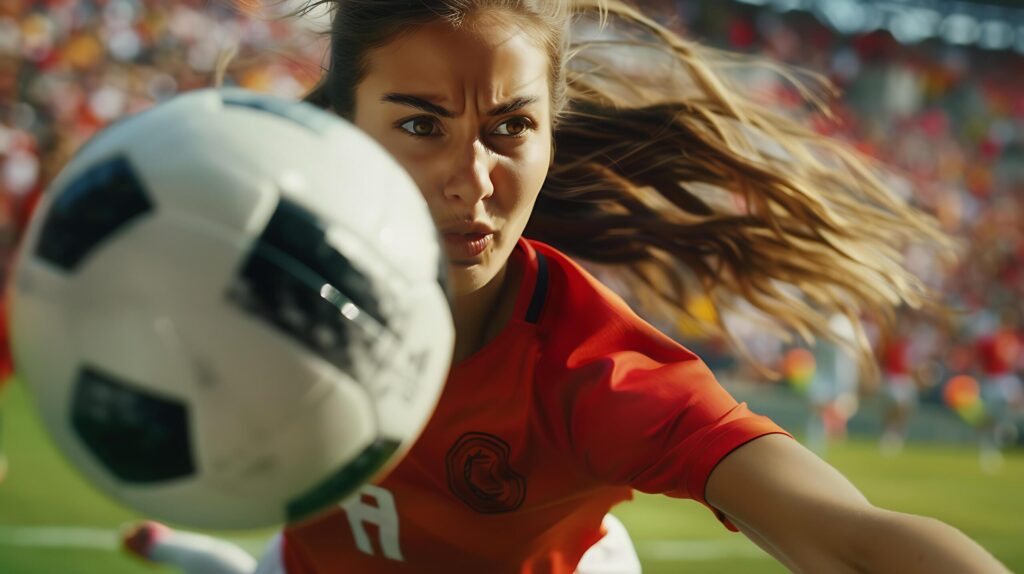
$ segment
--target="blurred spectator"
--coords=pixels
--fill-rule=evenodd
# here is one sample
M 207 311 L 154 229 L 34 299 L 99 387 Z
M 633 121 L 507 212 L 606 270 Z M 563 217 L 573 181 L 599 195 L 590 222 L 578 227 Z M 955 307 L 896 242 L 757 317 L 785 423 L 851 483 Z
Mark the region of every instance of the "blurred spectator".
M 0 258 L 8 263 L 16 228 L 21 228 L 37 196 L 80 145 L 104 125 L 182 91 L 214 84 L 218 63 L 228 54 L 237 51 L 223 82 L 294 97 L 319 77 L 322 50 L 316 38 L 299 30 L 293 23 L 239 13 L 230 2 L 130 0 L 0 1 L 0 228 Z

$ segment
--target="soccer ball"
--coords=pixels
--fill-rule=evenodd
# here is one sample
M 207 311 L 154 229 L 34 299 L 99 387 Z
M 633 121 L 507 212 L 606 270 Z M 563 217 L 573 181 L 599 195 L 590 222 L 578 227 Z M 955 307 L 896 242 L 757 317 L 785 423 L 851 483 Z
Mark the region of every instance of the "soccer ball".
M 438 400 L 450 362 L 454 333 L 443 280 L 444 258 L 429 212 L 413 181 L 373 140 L 346 122 L 314 107 L 239 90 L 206 90 L 188 93 L 112 126 L 88 142 L 47 190 L 19 252 L 10 306 L 15 364 L 56 444 L 78 469 L 110 496 L 151 517 L 193 528 L 251 528 L 304 519 L 343 499 L 396 462 L 423 428 Z

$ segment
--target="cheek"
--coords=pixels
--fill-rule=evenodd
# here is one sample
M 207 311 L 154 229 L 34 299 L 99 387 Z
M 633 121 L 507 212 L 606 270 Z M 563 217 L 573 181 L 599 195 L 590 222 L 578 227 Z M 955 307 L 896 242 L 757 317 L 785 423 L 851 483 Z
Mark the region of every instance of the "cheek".
M 392 152 L 398 162 L 413 179 L 426 203 L 429 212 L 436 225 L 440 226 L 450 222 L 450 209 L 446 208 L 444 194 L 444 175 L 442 171 L 445 164 L 436 157 L 403 153 L 398 149 L 398 153 Z
M 432 213 L 436 212 L 435 202 L 441 199 L 443 187 L 443 178 L 439 171 L 440 166 L 443 166 L 443 162 L 439 162 L 434 158 L 401 153 L 401 149 L 388 149 L 399 163 L 413 179 L 427 203 Z
M 513 162 L 503 174 L 507 178 L 506 182 L 509 189 L 515 189 L 511 199 L 515 206 L 508 206 L 516 215 L 515 219 L 523 219 L 525 223 L 547 176 L 550 160 L 550 145 L 538 145 L 533 147 Z
M 544 144 L 537 146 L 533 153 L 528 159 L 524 172 L 524 179 L 527 179 L 526 183 L 533 191 L 534 197 L 538 194 L 546 179 L 551 164 L 552 156 L 552 141 L 551 134 L 545 134 Z
M 412 178 L 424 196 L 430 201 L 430 190 L 442 188 L 437 181 L 439 177 L 437 173 L 439 162 L 429 156 L 422 153 L 413 153 L 405 136 L 395 130 L 392 125 L 375 117 L 361 118 L 357 112 L 354 123 L 382 146 Z

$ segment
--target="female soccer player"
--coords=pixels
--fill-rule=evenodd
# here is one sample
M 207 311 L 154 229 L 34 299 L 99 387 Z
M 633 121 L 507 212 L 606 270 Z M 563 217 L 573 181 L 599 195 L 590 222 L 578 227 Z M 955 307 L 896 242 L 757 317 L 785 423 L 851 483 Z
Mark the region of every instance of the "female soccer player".
M 607 512 L 634 490 L 696 500 L 711 509 L 727 528 L 741 531 L 794 572 L 1001 572 L 1006 568 L 960 532 L 936 520 L 874 508 L 846 479 L 771 422 L 733 401 L 698 358 L 639 319 L 624 303 L 565 254 L 618 267 L 634 289 L 673 304 L 703 290 L 722 308 L 740 301 L 781 325 L 805 333 L 825 331 L 828 316 L 919 302 L 920 286 L 902 267 L 897 245 L 916 235 L 941 240 L 929 221 L 887 193 L 866 161 L 734 92 L 709 63 L 709 54 L 616 0 L 318 0 L 333 9 L 330 68 L 308 100 L 353 121 L 390 151 L 416 180 L 443 235 L 450 266 L 456 339 L 454 362 L 436 413 L 411 451 L 389 475 L 343 507 L 287 529 L 274 542 L 258 571 L 294 574 L 346 572 L 639 572 L 639 564 L 626 531 Z M 146 526 L 132 533 L 131 545 L 146 555 L 175 539 Z M 605 18 L 636 33 L 634 43 L 605 40 L 597 21 Z M 573 19 L 592 42 L 583 45 L 568 32 Z

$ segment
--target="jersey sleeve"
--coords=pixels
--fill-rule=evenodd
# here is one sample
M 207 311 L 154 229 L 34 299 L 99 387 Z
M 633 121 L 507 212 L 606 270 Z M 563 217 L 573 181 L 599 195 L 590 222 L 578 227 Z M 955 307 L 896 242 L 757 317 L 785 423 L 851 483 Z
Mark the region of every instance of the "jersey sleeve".
M 577 365 L 570 355 L 562 388 L 569 446 L 586 469 L 601 482 L 629 486 L 640 491 L 696 500 L 710 507 L 729 529 L 736 530 L 722 514 L 708 505 L 704 495 L 706 483 L 715 466 L 731 452 L 749 441 L 770 434 L 789 434 L 769 419 L 755 414 L 734 399 L 717 381 L 707 366 L 695 355 L 637 318 L 608 318 L 609 324 L 581 343 L 576 354 L 580 359 Z
M 285 529 L 275 540 L 276 544 L 271 548 L 272 552 L 268 552 L 260 562 L 261 567 L 266 562 L 280 565 L 280 574 L 315 574 L 316 570 L 305 555 L 289 529 Z M 271 570 L 266 574 L 279 574 Z

